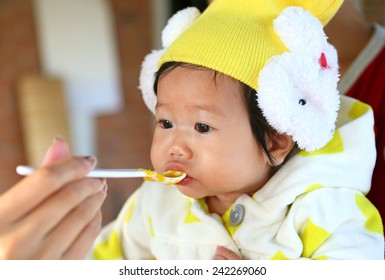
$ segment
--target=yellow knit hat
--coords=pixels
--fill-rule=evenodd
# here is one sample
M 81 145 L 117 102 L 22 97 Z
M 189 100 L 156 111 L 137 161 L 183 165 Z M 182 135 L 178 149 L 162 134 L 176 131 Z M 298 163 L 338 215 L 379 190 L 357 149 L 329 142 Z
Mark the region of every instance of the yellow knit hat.
M 325 25 L 334 15 L 343 1 L 339 0 L 251 0 L 247 1 L 237 0 L 215 0 L 199 18 L 169 47 L 161 59 L 159 65 L 171 61 L 185 62 L 207 67 L 228 75 L 256 89 L 258 88 L 258 73 L 272 56 L 284 53 L 287 49 L 274 30 L 273 21 L 287 6 L 300 6 L 309 11 Z
M 328 142 L 333 135 L 339 102 L 336 86 L 338 81 L 338 64 L 335 49 L 327 43 L 323 28 L 338 10 L 344 0 L 216 0 L 201 14 L 193 7 L 179 12 L 170 19 L 162 34 L 163 49 L 152 53 L 144 59 L 140 80 L 140 86 L 147 106 L 154 112 L 156 98 L 152 89 L 153 81 L 151 77 L 161 65 L 167 62 L 183 62 L 203 66 L 230 76 L 257 90 L 259 106 L 271 126 L 279 132 L 290 134 L 300 147 L 310 151 L 320 148 Z M 298 109 L 293 103 L 305 108 Z M 307 122 L 303 123 L 302 118 L 308 118 Z

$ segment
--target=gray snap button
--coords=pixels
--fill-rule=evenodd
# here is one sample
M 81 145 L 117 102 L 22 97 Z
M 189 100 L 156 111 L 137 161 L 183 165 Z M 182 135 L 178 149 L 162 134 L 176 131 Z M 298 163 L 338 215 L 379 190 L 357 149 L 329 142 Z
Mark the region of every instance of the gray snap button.
M 234 226 L 236 226 L 240 224 L 243 220 L 245 215 L 245 208 L 244 206 L 240 204 L 236 204 L 232 209 L 230 215 L 230 224 Z

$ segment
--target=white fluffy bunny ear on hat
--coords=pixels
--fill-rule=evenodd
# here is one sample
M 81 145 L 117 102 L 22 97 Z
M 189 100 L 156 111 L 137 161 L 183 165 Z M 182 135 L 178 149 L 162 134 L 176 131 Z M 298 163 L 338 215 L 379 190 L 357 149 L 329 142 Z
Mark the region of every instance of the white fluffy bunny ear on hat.
M 141 90 L 144 101 L 146 105 L 153 114 L 155 114 L 155 108 L 157 100 L 154 90 L 155 74 L 158 69 L 158 63 L 164 52 L 201 14 L 199 10 L 195 7 L 190 7 L 179 11 L 170 18 L 162 32 L 162 45 L 163 49 L 159 50 L 154 50 L 144 58 L 141 69 L 139 80 L 139 89 Z
M 337 54 L 335 48 L 328 43 L 321 22 L 309 12 L 299 7 L 288 7 L 274 20 L 274 28 L 281 40 L 289 50 L 283 54 L 272 57 L 260 72 L 257 98 L 261 109 L 269 124 L 279 132 L 290 135 L 300 148 L 310 152 L 323 147 L 333 136 L 340 102 L 337 84 L 339 79 Z

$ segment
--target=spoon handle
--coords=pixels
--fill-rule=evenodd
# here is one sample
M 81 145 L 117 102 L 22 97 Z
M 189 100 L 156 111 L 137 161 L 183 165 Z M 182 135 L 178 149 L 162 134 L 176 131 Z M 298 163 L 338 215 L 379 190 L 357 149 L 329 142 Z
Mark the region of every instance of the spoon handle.
M 145 171 L 136 169 L 94 169 L 87 174 L 86 177 L 93 178 L 138 178 L 145 177 L 146 175 Z M 16 169 L 17 174 L 24 176 L 31 174 L 34 170 L 35 172 L 35 168 L 31 167 L 31 166 L 19 165 Z

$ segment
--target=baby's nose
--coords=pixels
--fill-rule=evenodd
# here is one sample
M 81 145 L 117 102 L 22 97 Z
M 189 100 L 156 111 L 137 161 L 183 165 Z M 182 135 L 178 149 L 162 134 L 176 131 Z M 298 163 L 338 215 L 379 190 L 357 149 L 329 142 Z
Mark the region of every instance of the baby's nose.
M 182 159 L 190 159 L 192 156 L 192 150 L 186 142 L 181 139 L 175 139 L 175 140 L 172 144 L 169 151 L 170 156 L 175 158 Z

